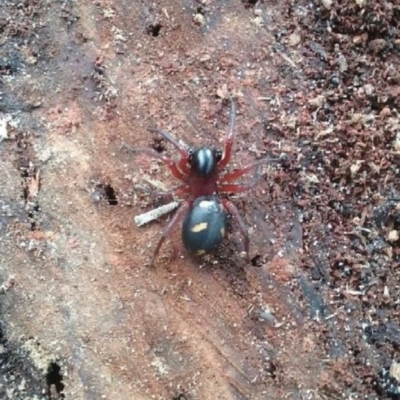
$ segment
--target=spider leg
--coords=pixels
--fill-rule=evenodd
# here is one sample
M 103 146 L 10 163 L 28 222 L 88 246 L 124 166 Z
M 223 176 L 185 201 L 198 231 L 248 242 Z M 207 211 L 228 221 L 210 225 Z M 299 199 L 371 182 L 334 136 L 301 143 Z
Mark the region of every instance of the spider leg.
M 220 178 L 220 182 L 229 182 L 237 180 L 239 178 L 247 173 L 253 169 L 271 161 L 278 161 L 281 159 L 277 158 L 273 159 L 269 158 L 264 158 L 262 159 L 257 161 L 239 169 L 237 169 L 231 172 L 224 175 Z
M 148 128 L 149 131 L 152 132 L 161 134 L 163 137 L 176 147 L 180 154 L 184 158 L 189 156 L 188 146 L 186 144 L 182 143 L 181 143 L 169 133 L 166 131 L 160 129 L 154 128 Z
M 178 209 L 174 215 L 171 220 L 164 229 L 161 237 L 154 251 L 151 261 L 150 266 L 153 266 L 156 258 L 162 245 L 167 237 L 169 236 L 174 228 L 181 218 L 185 215 L 189 208 L 191 204 L 191 201 L 185 201 Z
M 259 183 L 261 178 L 260 171 L 261 167 L 258 165 L 253 176 L 253 180 L 248 183 L 242 184 L 219 184 L 218 187 L 218 191 L 220 192 L 231 193 L 242 193 L 248 191 L 254 187 Z
M 257 176 L 253 181 L 247 184 L 222 184 L 218 186 L 218 192 L 221 193 L 242 193 L 248 191 L 258 184 L 261 177 Z
M 231 100 L 230 122 L 230 124 L 229 131 L 228 131 L 225 143 L 225 148 L 223 156 L 218 165 L 219 170 L 221 170 L 226 167 L 230 160 L 232 147 L 234 138 L 234 131 L 236 116 L 236 107 L 234 102 L 232 98 Z
M 178 168 L 186 174 L 190 172 L 187 165 L 190 157 L 189 152 L 188 146 L 185 144 L 180 142 L 168 132 L 160 129 L 154 128 L 148 128 L 149 131 L 161 134 L 168 141 L 175 146 L 175 147 L 179 152 L 182 158 L 181 159 L 178 163 Z
M 187 175 L 191 174 L 190 173 L 190 167 L 189 169 L 188 164 L 190 156 L 188 154 L 188 156 L 179 160 L 178 165 L 179 169 L 185 173 Z
M 250 259 L 249 246 L 249 237 L 247 228 L 245 223 L 238 209 L 237 208 L 230 200 L 226 199 L 222 199 L 222 203 L 224 207 L 225 207 L 235 220 L 237 222 L 239 229 L 244 241 L 244 248 L 246 253 L 247 261 L 251 260 Z
M 281 161 L 282 157 L 276 158 L 270 158 L 266 157 L 252 163 L 244 167 L 233 170 L 233 171 L 226 174 L 221 177 L 220 182 L 230 182 L 234 181 L 242 176 L 246 174 L 254 168 L 258 167 L 259 167 L 263 164 L 276 161 Z M 256 174 L 259 174 L 260 169 L 258 168 L 257 169 Z
M 123 144 L 122 147 L 126 148 L 131 151 L 134 152 L 143 153 L 149 156 L 159 160 L 163 162 L 170 170 L 173 175 L 178 179 L 185 181 L 186 179 L 186 174 L 179 169 L 175 162 L 168 157 L 159 153 L 158 153 L 154 150 L 147 148 L 136 147 L 132 147 L 126 144 Z
M 177 187 L 170 190 L 164 191 L 166 190 L 153 190 L 150 188 L 146 186 L 139 186 L 135 188 L 135 189 L 143 192 L 152 196 L 156 196 L 163 197 L 167 199 L 171 200 L 175 197 L 181 197 L 186 194 L 190 194 L 190 188 L 186 185 L 182 185 Z

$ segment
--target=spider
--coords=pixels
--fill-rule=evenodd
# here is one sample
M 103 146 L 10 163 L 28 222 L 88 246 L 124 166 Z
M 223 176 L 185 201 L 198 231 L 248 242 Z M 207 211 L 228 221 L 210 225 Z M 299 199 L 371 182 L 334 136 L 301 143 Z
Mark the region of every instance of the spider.
M 219 246 L 226 234 L 227 220 L 228 215 L 234 218 L 244 241 L 244 249 L 249 261 L 249 238 L 247 228 L 237 208 L 227 196 L 229 194 L 246 192 L 253 188 L 259 181 L 259 166 L 275 159 L 265 158 L 261 159 L 241 168 L 225 173 L 225 169 L 229 163 L 232 151 L 236 113 L 235 103 L 231 99 L 230 124 L 225 141 L 225 147 L 223 152 L 219 149 L 205 145 L 195 148 L 189 147 L 162 129 L 149 128 L 149 131 L 158 133 L 175 147 L 181 158 L 176 162 L 167 156 L 149 148 L 131 148 L 132 151 L 142 153 L 159 160 L 166 165 L 174 177 L 183 182 L 180 186 L 165 192 L 156 192 L 157 195 L 171 198 L 176 197 L 183 199 L 181 204 L 170 221 L 165 227 L 152 256 L 150 265 L 153 266 L 162 245 L 179 221 L 183 218 L 182 231 L 182 240 L 186 248 L 198 255 L 203 255 Z M 253 180 L 243 184 L 233 183 L 238 179 L 253 170 L 257 170 Z

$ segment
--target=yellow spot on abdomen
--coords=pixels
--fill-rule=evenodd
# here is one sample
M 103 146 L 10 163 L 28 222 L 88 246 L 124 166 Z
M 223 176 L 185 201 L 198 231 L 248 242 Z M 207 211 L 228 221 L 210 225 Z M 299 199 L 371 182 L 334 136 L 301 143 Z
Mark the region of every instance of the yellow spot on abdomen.
M 202 250 L 197 250 L 196 253 L 198 255 L 202 255 L 206 254 L 206 250 L 200 249 Z
M 191 231 L 197 233 L 207 229 L 208 228 L 208 224 L 207 222 L 203 222 L 196 225 L 191 228 Z
M 225 229 L 223 228 L 221 228 L 220 232 L 222 237 L 225 237 Z

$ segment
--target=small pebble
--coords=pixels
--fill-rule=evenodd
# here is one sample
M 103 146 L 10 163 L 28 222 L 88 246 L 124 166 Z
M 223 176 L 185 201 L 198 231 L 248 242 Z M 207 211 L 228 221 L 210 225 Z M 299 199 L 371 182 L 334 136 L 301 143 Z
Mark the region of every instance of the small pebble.
M 195 24 L 200 26 L 204 25 L 205 21 L 205 20 L 204 16 L 200 13 L 198 13 L 194 15 L 193 20 Z
M 325 8 L 329 10 L 332 8 L 332 0 L 322 0 L 322 3 Z
M 399 240 L 399 232 L 397 230 L 393 230 L 389 232 L 388 237 L 388 241 L 393 242 L 395 242 Z
M 399 398 L 400 394 L 400 364 L 395 361 L 393 361 L 391 365 L 390 369 L 384 367 L 379 374 L 378 385 L 380 389 L 384 394 L 393 398 Z
M 384 50 L 386 46 L 386 41 L 383 39 L 377 38 L 379 39 L 375 39 L 370 42 L 369 45 L 370 50 L 376 54 Z

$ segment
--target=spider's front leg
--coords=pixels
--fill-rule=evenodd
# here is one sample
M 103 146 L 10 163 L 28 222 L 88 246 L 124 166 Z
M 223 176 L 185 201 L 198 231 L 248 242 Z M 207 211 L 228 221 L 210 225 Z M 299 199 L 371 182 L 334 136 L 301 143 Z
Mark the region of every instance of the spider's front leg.
M 275 158 L 271 158 L 268 157 L 261 159 L 241 168 L 234 170 L 233 171 L 222 176 L 220 180 L 221 183 L 234 181 L 246 174 L 252 170 L 264 164 L 272 162 L 277 162 L 282 160 L 282 157 Z M 255 170 L 259 172 L 259 169 Z
M 174 177 L 183 181 L 186 181 L 186 173 L 181 170 L 176 164 L 173 160 L 166 156 L 156 152 L 156 151 L 149 148 L 136 147 L 132 147 L 126 144 L 123 144 L 122 147 L 127 149 L 132 152 L 141 153 L 145 154 L 151 157 L 163 162 L 170 170 Z
M 148 128 L 149 131 L 161 134 L 164 138 L 168 141 L 180 152 L 181 158 L 178 163 L 179 169 L 187 175 L 190 173 L 190 168 L 189 170 L 188 164 L 190 157 L 189 147 L 185 144 L 180 142 L 174 137 L 169 133 L 167 131 L 155 128 Z
M 260 171 L 260 166 L 252 164 L 249 169 L 250 170 L 256 166 L 256 170 L 254 174 L 253 179 L 248 183 L 238 184 L 232 183 L 234 184 L 226 184 L 221 182 L 234 181 L 249 171 L 244 169 L 236 170 L 222 177 L 218 185 L 218 191 L 222 193 L 241 193 L 249 191 L 259 183 L 261 178 Z
M 251 189 L 258 184 L 261 178 L 260 172 L 260 168 L 263 164 L 278 161 L 282 158 L 269 158 L 267 157 L 252 163 L 244 167 L 235 170 L 222 176 L 219 181 L 219 189 L 221 192 L 232 193 L 239 193 L 247 191 Z M 226 184 L 226 182 L 231 182 L 236 180 L 240 178 L 249 172 L 255 168 L 255 172 L 251 182 L 243 184 Z
M 231 100 L 230 123 L 229 131 L 228 132 L 226 137 L 224 154 L 222 158 L 218 164 L 218 168 L 220 172 L 221 171 L 226 167 L 230 160 L 231 154 L 234 138 L 234 132 L 236 116 L 236 107 L 234 102 L 232 98 Z

